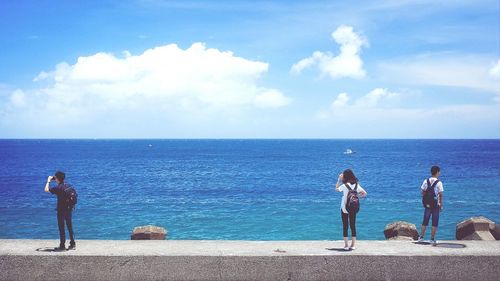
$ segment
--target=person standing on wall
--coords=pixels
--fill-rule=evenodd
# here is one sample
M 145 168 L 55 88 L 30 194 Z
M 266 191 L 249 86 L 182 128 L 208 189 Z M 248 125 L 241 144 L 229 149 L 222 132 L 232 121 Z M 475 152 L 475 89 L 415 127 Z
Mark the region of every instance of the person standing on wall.
M 421 234 L 419 238 L 418 242 L 423 242 L 424 240 L 426 230 L 431 216 L 432 216 L 432 226 L 430 243 L 434 246 L 438 244 L 435 238 L 438 226 L 439 220 L 439 215 L 443 208 L 443 183 L 438 179 L 440 175 L 440 166 L 431 166 L 431 177 L 426 179 L 422 184 L 420 189 L 421 189 L 422 202 L 424 206 L 424 215 L 421 230 Z
M 48 193 L 51 193 L 57 196 L 57 205 L 56 209 L 60 240 L 60 245 L 54 249 L 60 251 L 66 250 L 65 245 L 66 240 L 65 233 L 65 222 L 70 236 L 70 244 L 68 250 L 74 249 L 76 248 L 76 244 L 74 239 L 74 235 L 72 221 L 72 213 L 74 206 L 76 203 L 76 192 L 73 187 L 65 182 L 65 172 L 57 171 L 54 176 L 49 176 L 46 183 L 44 191 Z M 49 187 L 54 180 L 58 184 L 53 187 Z
M 359 199 L 358 194 L 364 197 L 367 195 L 366 191 L 359 185 L 358 180 L 351 169 L 348 169 L 339 175 L 336 185 L 336 191 L 343 192 L 343 196 L 341 202 L 340 210 L 343 226 L 344 251 L 355 250 L 356 236 L 356 215 L 360 208 Z M 350 225 L 352 240 L 350 247 L 348 244 L 348 228 Z

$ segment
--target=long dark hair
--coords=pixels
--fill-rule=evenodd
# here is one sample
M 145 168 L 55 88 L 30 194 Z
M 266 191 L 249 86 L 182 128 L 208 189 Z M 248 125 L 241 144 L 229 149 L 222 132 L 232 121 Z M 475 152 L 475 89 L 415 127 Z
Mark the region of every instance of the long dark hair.
M 354 184 L 358 183 L 358 180 L 351 169 L 346 169 L 343 173 L 343 181 L 344 185 L 346 183 Z

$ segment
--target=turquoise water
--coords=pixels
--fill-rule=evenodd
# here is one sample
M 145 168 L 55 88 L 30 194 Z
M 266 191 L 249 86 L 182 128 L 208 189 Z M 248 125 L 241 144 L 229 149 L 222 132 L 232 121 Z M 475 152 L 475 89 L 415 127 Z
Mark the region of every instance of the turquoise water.
M 129 239 L 133 226 L 153 224 L 167 228 L 169 239 L 309 240 L 341 239 L 340 194 L 332 190 L 338 175 L 343 169 L 352 168 L 369 195 L 362 201 L 357 226 L 359 239 L 384 239 L 383 230 L 386 224 L 396 220 L 405 220 L 420 226 L 423 212 L 418 190 L 433 164 L 441 166 L 445 192 L 445 208 L 441 216 L 438 239 L 454 239 L 456 223 L 470 216 L 483 215 L 500 222 L 500 140 L 0 140 L 0 238 L 58 238 L 57 223 L 55 215 L 55 197 L 42 191 L 47 177 L 59 169 L 67 172 L 67 181 L 75 186 L 79 193 L 79 201 L 74 216 L 76 239 Z M 357 153 L 349 155 L 342 153 L 349 147 Z

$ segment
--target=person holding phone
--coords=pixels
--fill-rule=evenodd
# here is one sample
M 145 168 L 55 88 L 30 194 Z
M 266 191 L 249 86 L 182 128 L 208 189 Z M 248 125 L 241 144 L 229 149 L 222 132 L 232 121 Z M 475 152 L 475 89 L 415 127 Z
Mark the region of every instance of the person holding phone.
M 73 228 L 72 221 L 72 206 L 68 206 L 66 202 L 66 197 L 65 190 L 69 185 L 65 183 L 65 172 L 57 171 L 54 176 L 48 176 L 44 191 L 48 193 L 51 193 L 57 196 L 57 205 L 56 209 L 60 240 L 60 245 L 54 249 L 57 251 L 62 251 L 66 250 L 65 245 L 66 240 L 65 233 L 65 221 L 70 237 L 70 244 L 68 250 L 75 249 L 76 245 L 74 238 Z M 57 185 L 53 187 L 50 187 L 51 183 L 56 181 Z
M 357 203 L 357 210 L 355 204 L 350 204 L 351 199 L 353 202 L 358 199 L 357 197 L 358 193 L 361 197 L 365 197 L 367 194 L 365 190 L 360 186 L 358 180 L 351 169 L 348 169 L 339 175 L 336 185 L 336 191 L 343 192 L 343 196 L 341 202 L 340 210 L 343 226 L 344 251 L 355 250 L 356 236 L 356 216 L 359 209 L 359 200 Z M 351 231 L 352 241 L 350 247 L 348 244 L 348 228 L 350 225 Z M 350 207 L 354 206 L 354 208 Z

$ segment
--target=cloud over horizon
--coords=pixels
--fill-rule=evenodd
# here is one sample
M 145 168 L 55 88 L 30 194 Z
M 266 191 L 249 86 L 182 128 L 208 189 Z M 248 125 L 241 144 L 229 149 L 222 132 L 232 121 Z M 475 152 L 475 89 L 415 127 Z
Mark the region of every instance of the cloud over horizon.
M 424 135 L 428 138 L 446 138 L 451 136 L 458 137 L 452 133 L 458 131 L 466 125 L 471 133 L 478 134 L 486 128 L 494 135 L 500 128 L 500 124 L 495 120 L 500 120 L 500 104 L 492 103 L 487 105 L 479 104 L 466 104 L 434 105 L 430 104 L 424 108 L 420 107 L 404 106 L 404 100 L 412 96 L 412 92 L 406 92 L 393 91 L 386 88 L 376 88 L 360 96 L 343 92 L 336 95 L 328 108 L 321 108 L 313 115 L 316 121 L 326 127 L 333 127 L 352 137 L 365 137 L 369 135 L 382 133 L 388 137 L 420 138 Z
M 382 62 L 378 64 L 378 74 L 382 80 L 389 81 L 396 81 L 416 85 L 427 85 L 468 88 L 495 94 L 493 99 L 500 102 L 500 60 L 491 67 L 491 58 L 482 56 L 462 54 L 446 54 L 432 53 L 412 57 L 408 58 Z
M 364 37 L 354 31 L 352 26 L 340 25 L 331 35 L 335 42 L 340 45 L 340 53 L 336 56 L 329 52 L 316 51 L 310 56 L 299 61 L 292 66 L 290 72 L 297 75 L 306 69 L 316 65 L 323 77 L 327 75 L 334 79 L 345 77 L 355 78 L 358 79 L 366 76 L 366 72 L 363 68 L 363 62 L 360 56 L 361 48 L 368 46 L 368 40 Z
M 222 115 L 240 114 L 240 111 L 282 107 L 287 105 L 293 100 L 277 89 L 265 87 L 259 84 L 260 77 L 268 71 L 269 64 L 263 62 L 250 60 L 236 56 L 231 52 L 206 47 L 204 43 L 195 43 L 184 50 L 173 44 L 151 48 L 138 55 L 133 55 L 126 51 L 119 57 L 109 53 L 97 53 L 91 56 L 79 57 L 75 64 L 59 63 L 52 71 L 43 71 L 33 79 L 36 87 L 32 89 L 18 89 L 12 92 L 8 101 L 0 106 L 2 118 L 1 127 L 34 127 L 47 128 L 51 126 L 76 126 L 89 125 L 106 118 L 104 122 L 119 123 L 134 116 L 136 122 L 174 122 L 174 120 L 186 122 L 193 118 L 197 119 L 224 118 Z

